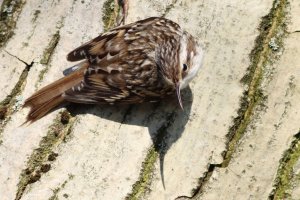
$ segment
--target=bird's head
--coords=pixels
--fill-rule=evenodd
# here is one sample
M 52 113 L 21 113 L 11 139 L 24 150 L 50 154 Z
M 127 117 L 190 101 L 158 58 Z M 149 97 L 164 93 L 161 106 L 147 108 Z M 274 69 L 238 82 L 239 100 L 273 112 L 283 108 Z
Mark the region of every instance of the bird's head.
M 201 47 L 193 37 L 189 33 L 185 32 L 184 32 L 181 39 L 180 46 L 179 57 L 178 76 L 175 84 L 176 88 L 176 91 L 179 103 L 182 109 L 183 107 L 180 92 L 180 90 L 186 87 L 187 87 L 190 82 L 197 74 L 202 64 L 203 56 L 203 50 Z

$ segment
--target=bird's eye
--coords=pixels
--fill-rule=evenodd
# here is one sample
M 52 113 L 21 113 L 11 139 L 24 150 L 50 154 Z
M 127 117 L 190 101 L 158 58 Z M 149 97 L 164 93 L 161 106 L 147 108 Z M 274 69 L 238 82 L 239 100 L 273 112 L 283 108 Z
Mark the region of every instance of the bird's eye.
M 183 64 L 183 71 L 187 71 L 188 67 L 187 64 Z

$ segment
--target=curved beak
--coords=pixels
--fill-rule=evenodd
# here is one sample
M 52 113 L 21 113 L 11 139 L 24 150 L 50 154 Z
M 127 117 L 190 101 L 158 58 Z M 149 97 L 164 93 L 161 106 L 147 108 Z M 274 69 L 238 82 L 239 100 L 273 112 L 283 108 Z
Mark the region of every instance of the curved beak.
M 183 110 L 183 106 L 181 98 L 180 89 L 180 85 L 178 82 L 176 85 L 176 91 L 178 99 L 179 104 L 182 110 Z

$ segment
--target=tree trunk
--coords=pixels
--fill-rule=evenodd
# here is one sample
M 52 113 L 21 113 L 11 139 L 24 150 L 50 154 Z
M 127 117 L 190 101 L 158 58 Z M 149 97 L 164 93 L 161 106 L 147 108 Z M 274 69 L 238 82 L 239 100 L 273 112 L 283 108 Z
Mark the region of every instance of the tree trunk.
M 300 193 L 300 134 L 299 130 L 300 112 L 300 33 L 300 6 L 298 0 L 205 1 L 171 0 L 165 1 L 129 0 L 124 13 L 120 7 L 123 1 L 60 0 L 3 0 L 1 9 L 0 42 L 1 91 L 0 96 L 0 199 L 152 199 L 294 199 L 299 199 Z M 40 88 L 63 76 L 62 71 L 75 64 L 66 61 L 66 54 L 80 45 L 119 23 L 122 17 L 126 17 L 125 24 L 151 16 L 162 16 L 173 20 L 195 36 L 205 49 L 205 60 L 200 72 L 188 89 L 183 92 L 184 110 L 179 109 L 176 100 L 168 99 L 156 104 L 146 104 L 127 106 L 88 106 L 72 104 L 52 112 L 40 120 L 28 126 L 20 126 L 25 120 L 28 109 L 22 109 L 23 101 Z

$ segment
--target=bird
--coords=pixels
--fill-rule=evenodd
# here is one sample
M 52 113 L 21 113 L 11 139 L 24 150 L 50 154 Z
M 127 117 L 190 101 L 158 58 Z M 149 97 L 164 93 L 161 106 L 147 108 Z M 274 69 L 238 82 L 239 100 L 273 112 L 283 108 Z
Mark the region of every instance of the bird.
M 111 105 L 122 104 L 136 104 L 144 102 L 157 102 L 169 96 L 176 95 L 180 106 L 183 109 L 182 101 L 180 91 L 188 86 L 191 81 L 197 74 L 202 64 L 204 51 L 202 47 L 194 37 L 172 20 L 161 17 L 152 17 L 114 28 L 101 34 L 97 37 L 73 50 L 67 56 L 67 60 L 73 62 L 80 62 L 63 71 L 64 77 L 44 87 L 25 100 L 23 107 L 30 107 L 25 123 L 32 123 L 43 117 L 55 108 L 64 103 L 99 104 L 107 104 Z

